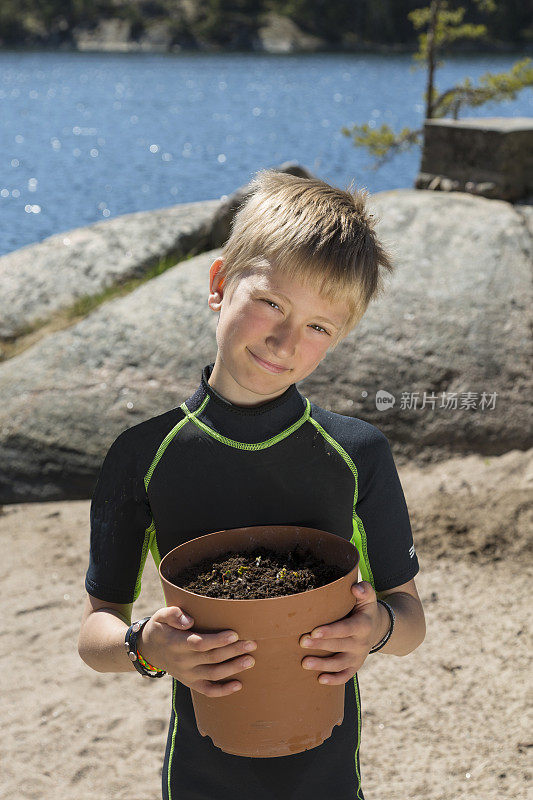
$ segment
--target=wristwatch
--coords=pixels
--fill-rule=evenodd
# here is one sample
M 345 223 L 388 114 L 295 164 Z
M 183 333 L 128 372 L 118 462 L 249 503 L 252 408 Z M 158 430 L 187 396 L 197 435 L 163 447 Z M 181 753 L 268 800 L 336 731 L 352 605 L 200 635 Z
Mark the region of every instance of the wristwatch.
M 368 654 L 373 653 L 379 650 L 386 644 L 390 637 L 394 629 L 395 619 L 395 615 L 394 611 L 390 605 L 385 601 L 378 598 L 377 602 L 385 606 L 388 612 L 390 619 L 390 625 L 389 629 L 381 641 L 370 650 Z

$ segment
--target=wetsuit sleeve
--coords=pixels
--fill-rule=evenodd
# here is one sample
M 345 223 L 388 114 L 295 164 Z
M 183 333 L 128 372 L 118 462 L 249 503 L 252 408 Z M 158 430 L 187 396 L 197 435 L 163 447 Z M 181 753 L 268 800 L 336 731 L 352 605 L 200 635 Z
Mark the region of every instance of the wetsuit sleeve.
M 119 603 L 133 603 L 140 592 L 140 579 L 144 565 L 149 541 L 148 529 L 153 520 L 135 448 L 135 438 L 132 434 L 133 429 L 128 429 L 119 435 L 107 452 L 98 477 L 90 508 L 90 550 L 89 565 L 85 580 L 85 587 L 88 593 L 102 600 Z
M 368 558 L 375 591 L 379 592 L 398 586 L 411 580 L 419 571 L 419 565 L 413 542 L 413 536 L 406 502 L 389 443 L 385 435 L 372 425 L 372 430 L 366 441 L 360 471 L 356 512 L 363 525 L 366 536 Z

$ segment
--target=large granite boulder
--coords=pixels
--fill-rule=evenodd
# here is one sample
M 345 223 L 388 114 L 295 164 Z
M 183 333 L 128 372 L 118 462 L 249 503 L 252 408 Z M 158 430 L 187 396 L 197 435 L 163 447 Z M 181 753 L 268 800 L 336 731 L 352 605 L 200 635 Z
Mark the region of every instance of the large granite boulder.
M 531 447 L 529 355 L 531 294 L 531 233 L 525 222 L 527 214 L 505 202 L 458 194 L 405 189 L 378 193 L 371 201 L 379 217 L 378 233 L 393 253 L 397 268 L 385 295 L 370 307 L 361 323 L 298 388 L 312 400 L 331 410 L 366 419 L 385 432 L 399 458 L 433 459 L 464 453 L 496 454 Z M 90 497 L 104 454 L 115 437 L 126 428 L 180 404 L 197 386 L 202 366 L 216 357 L 216 315 L 207 306 L 209 267 L 220 251 L 215 249 L 176 265 L 123 297 L 106 302 L 74 326 L 49 335 L 21 354 L 0 364 L 0 502 Z M 415 392 L 419 392 L 417 407 L 409 409 Z M 485 408 L 480 408 L 482 392 L 487 393 Z M 426 391 L 425 408 L 420 407 Z
M 221 243 L 210 243 L 213 219 L 222 202 L 218 200 L 208 200 L 149 211 L 132 213 L 53 235 L 36 244 L 31 244 L 0 257 L 0 340 L 12 340 L 38 322 L 43 324 L 58 311 L 72 306 L 78 298 L 95 295 L 112 286 L 144 275 L 162 259 L 180 260 L 191 253 L 196 254 Z

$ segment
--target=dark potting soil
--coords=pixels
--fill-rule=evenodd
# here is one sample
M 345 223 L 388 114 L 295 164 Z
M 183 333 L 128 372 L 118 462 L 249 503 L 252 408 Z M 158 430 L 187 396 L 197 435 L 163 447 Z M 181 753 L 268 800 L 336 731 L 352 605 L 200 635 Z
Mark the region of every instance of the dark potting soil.
M 346 574 L 341 568 L 330 565 L 316 558 L 310 550 L 298 546 L 289 553 L 279 553 L 264 547 L 259 547 L 251 551 L 242 553 L 226 553 L 215 560 L 205 559 L 169 578 L 171 582 L 188 591 L 204 596 L 228 599 L 262 599 L 299 593 L 320 587 L 336 580 Z

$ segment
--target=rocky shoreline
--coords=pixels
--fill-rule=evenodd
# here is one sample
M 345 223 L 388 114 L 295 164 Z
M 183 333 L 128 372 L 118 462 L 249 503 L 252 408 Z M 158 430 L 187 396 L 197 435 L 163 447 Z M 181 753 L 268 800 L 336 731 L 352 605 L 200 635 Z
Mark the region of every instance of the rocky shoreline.
M 307 53 L 311 52 L 399 54 L 417 52 L 418 43 L 387 43 L 364 40 L 348 32 L 338 42 L 304 32 L 293 20 L 274 12 L 263 14 L 257 26 L 236 26 L 234 32 L 224 44 L 191 33 L 186 26 L 177 26 L 171 17 L 140 20 L 116 16 L 98 20 L 96 24 L 68 27 L 67 23 L 60 21 L 49 31 L 35 21 L 16 41 L 4 42 L 0 34 L 0 50 L 36 51 L 41 50 L 92 52 L 133 52 L 164 53 L 199 52 L 210 53 L 233 52 L 253 52 L 277 54 Z M 533 54 L 533 43 L 516 43 L 505 41 L 485 40 L 457 42 L 453 45 L 453 54 L 491 53 L 496 54 Z M 192 19 L 195 13 L 184 2 L 183 11 L 185 23 Z

